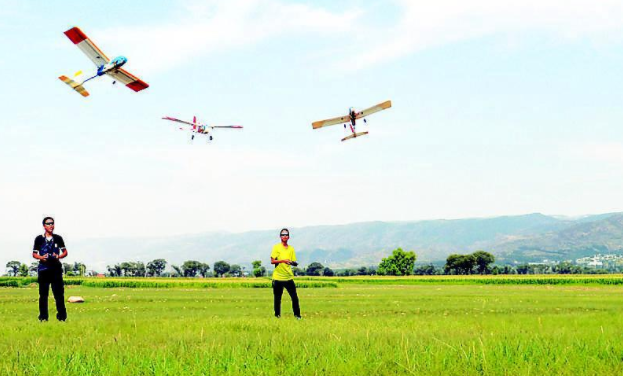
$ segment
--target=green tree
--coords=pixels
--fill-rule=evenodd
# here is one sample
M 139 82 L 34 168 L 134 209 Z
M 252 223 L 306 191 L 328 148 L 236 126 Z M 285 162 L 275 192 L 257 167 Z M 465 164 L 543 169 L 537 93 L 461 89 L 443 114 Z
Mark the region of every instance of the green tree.
M 480 274 L 489 274 L 491 270 L 490 266 L 495 260 L 495 256 L 490 253 L 480 250 L 471 254 L 475 257 L 476 271 Z
M 452 254 L 448 256 L 444 269 L 446 274 L 453 274 L 464 275 L 471 274 L 475 266 L 476 258 L 472 255 Z
M 525 263 L 524 264 L 518 265 L 516 268 L 517 274 L 533 274 L 533 269 L 532 265 Z
M 324 267 L 321 263 L 317 262 L 312 262 L 306 269 L 305 274 L 309 276 L 320 276 L 322 271 L 323 271 Z
M 32 262 L 29 268 L 29 273 L 31 276 L 35 276 L 37 275 L 38 267 L 39 263 L 35 261 L 36 262 Z
M 163 259 L 155 259 L 155 260 L 148 262 L 146 266 L 149 275 L 152 276 L 159 277 L 164 271 L 166 267 L 167 263 L 167 261 Z
M 123 273 L 123 276 L 133 276 L 134 274 L 134 267 L 133 263 L 129 262 L 122 262 L 120 265 L 120 267 Z
M 398 276 L 407 275 L 411 275 L 413 271 L 415 262 L 417 257 L 414 251 L 405 252 L 400 248 L 397 249 L 393 251 L 391 256 L 382 259 L 377 271 L 378 275 L 393 275 Z
M 73 265 L 69 263 L 62 263 L 63 271 L 66 276 L 72 276 L 76 275 L 74 273 Z
M 27 277 L 28 275 L 29 269 L 27 265 L 25 264 L 21 264 L 19 270 L 19 275 L 22 277 Z
M 208 277 L 210 268 L 209 264 L 205 263 L 199 263 L 198 268 L 198 272 L 203 278 Z
M 253 272 L 252 272 L 255 277 L 261 277 L 266 275 L 266 268 L 261 265 L 262 263 L 260 260 L 256 260 L 252 262 L 253 270 Z
M 124 276 L 133 277 L 137 277 L 139 276 L 144 277 L 146 274 L 146 268 L 144 262 L 121 262 L 120 267 Z
M 338 276 L 351 276 L 358 275 L 358 271 L 354 269 L 347 268 L 339 271 L 337 273 Z
M 322 276 L 334 276 L 335 274 L 333 270 L 328 267 L 325 267 L 322 274 L 324 275 Z
M 242 275 L 242 270 L 241 266 L 236 264 L 232 264 L 230 267 L 229 274 L 234 277 L 241 277 Z
M 554 266 L 553 270 L 555 273 L 562 274 L 579 274 L 582 272 L 582 268 L 575 265 L 569 262 L 565 261 L 563 261 Z
M 107 267 L 108 272 L 111 277 L 117 277 L 122 276 L 122 272 L 123 272 L 121 267 L 120 264 L 116 264 L 111 266 L 109 264 Z
M 21 262 L 17 261 L 9 261 L 6 265 L 8 275 L 11 276 L 17 276 L 19 272 L 21 266 Z
M 86 274 L 86 265 L 82 263 L 78 262 L 75 262 L 73 265 L 73 269 L 74 275 L 78 275 L 83 276 Z
M 296 276 L 302 276 L 306 275 L 305 272 L 305 270 L 297 267 L 292 267 L 292 271 L 295 277 Z
M 176 265 L 172 265 L 172 268 L 174 271 L 172 276 L 175 277 L 180 277 L 184 275 L 184 273 L 181 267 Z
M 491 274 L 497 275 L 508 274 L 516 274 L 515 270 L 512 266 L 508 265 L 506 265 L 502 266 L 496 265 L 491 268 Z
M 200 262 L 191 260 L 188 260 L 183 263 L 181 267 L 183 274 L 184 277 L 195 277 L 197 274 L 199 270 Z
M 142 262 L 136 262 L 135 264 L 134 262 L 135 268 L 135 272 L 134 276 L 146 277 L 146 267 L 144 263 Z
M 213 270 L 217 277 L 220 277 L 227 273 L 230 269 L 230 265 L 227 262 L 223 261 L 218 261 L 214 263 Z
M 426 265 L 422 265 L 418 267 L 414 268 L 414 275 L 433 275 L 440 274 L 440 271 L 432 264 L 428 264 Z

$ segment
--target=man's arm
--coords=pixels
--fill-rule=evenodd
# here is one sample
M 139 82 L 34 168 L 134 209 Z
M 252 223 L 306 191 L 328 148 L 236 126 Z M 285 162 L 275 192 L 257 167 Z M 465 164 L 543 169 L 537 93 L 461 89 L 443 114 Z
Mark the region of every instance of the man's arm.
M 46 261 L 48 257 L 48 255 L 40 256 L 38 252 L 38 250 L 33 250 L 33 258 L 43 261 Z
M 271 258 L 271 264 L 277 264 L 282 263 L 291 264 L 291 261 L 287 259 L 285 260 L 277 260 L 272 257 Z
M 67 257 L 68 253 L 67 249 L 66 248 L 62 248 L 62 252 L 58 257 L 59 259 L 63 259 L 63 258 Z
M 39 253 L 39 251 L 41 247 L 41 243 L 39 238 L 38 236 L 35 240 L 33 247 L 33 258 L 37 259 L 41 261 L 46 261 L 48 256 L 47 255 L 41 256 Z
M 55 241 L 56 241 L 60 251 L 61 251 L 61 254 L 59 254 L 58 259 L 62 259 L 66 257 L 67 257 L 68 253 L 66 248 L 65 247 L 64 239 L 59 235 L 55 235 Z

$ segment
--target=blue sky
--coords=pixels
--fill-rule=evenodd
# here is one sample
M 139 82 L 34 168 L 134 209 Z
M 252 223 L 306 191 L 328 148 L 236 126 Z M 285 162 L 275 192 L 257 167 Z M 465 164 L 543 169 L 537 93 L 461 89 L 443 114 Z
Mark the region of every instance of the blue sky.
M 148 8 L 142 3 L 64 2 L 62 7 L 48 2 L 0 0 L 0 136 L 0 239 L 0 259 L 17 259 L 39 231 L 43 215 L 57 217 L 57 232 L 72 240 L 94 237 L 168 235 L 223 230 L 237 232 L 260 229 L 379 220 L 409 220 L 510 215 L 537 212 L 558 215 L 576 215 L 623 210 L 623 110 L 620 93 L 623 86 L 623 3 L 611 0 L 489 1 L 311 1 L 250 0 L 210 1 L 153 1 Z M 128 56 L 127 70 L 152 85 L 138 94 L 105 78 L 86 84 L 91 96 L 83 99 L 58 80 L 58 75 L 93 71 L 93 65 L 62 33 L 77 25 L 109 56 Z M 349 106 L 364 107 L 391 99 L 394 108 L 370 117 L 370 136 L 344 143 L 340 126 L 312 131 L 311 122 L 343 114 Z M 216 132 L 213 144 L 188 143 L 188 136 L 160 118 L 166 115 L 218 124 L 243 124 L 246 129 Z

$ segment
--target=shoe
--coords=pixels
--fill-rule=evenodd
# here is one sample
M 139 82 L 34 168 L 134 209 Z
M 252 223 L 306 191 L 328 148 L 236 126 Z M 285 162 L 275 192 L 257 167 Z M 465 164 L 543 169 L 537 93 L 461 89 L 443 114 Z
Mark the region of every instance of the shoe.
M 295 316 L 296 320 L 302 320 L 302 317 L 300 316 Z
M 47 319 L 39 319 L 40 322 L 46 322 L 49 320 Z
M 279 319 L 281 316 L 279 315 L 275 315 L 275 318 Z

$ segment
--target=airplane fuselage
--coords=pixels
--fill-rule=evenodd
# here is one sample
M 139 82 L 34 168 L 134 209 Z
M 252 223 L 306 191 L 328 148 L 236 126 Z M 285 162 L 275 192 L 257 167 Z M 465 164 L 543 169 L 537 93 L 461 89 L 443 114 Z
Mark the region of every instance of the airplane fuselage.
M 110 71 L 117 69 L 123 66 L 123 65 L 127 63 L 127 58 L 123 56 L 119 56 L 110 61 L 110 62 L 99 67 L 97 71 L 97 76 L 101 76 L 105 74 Z

